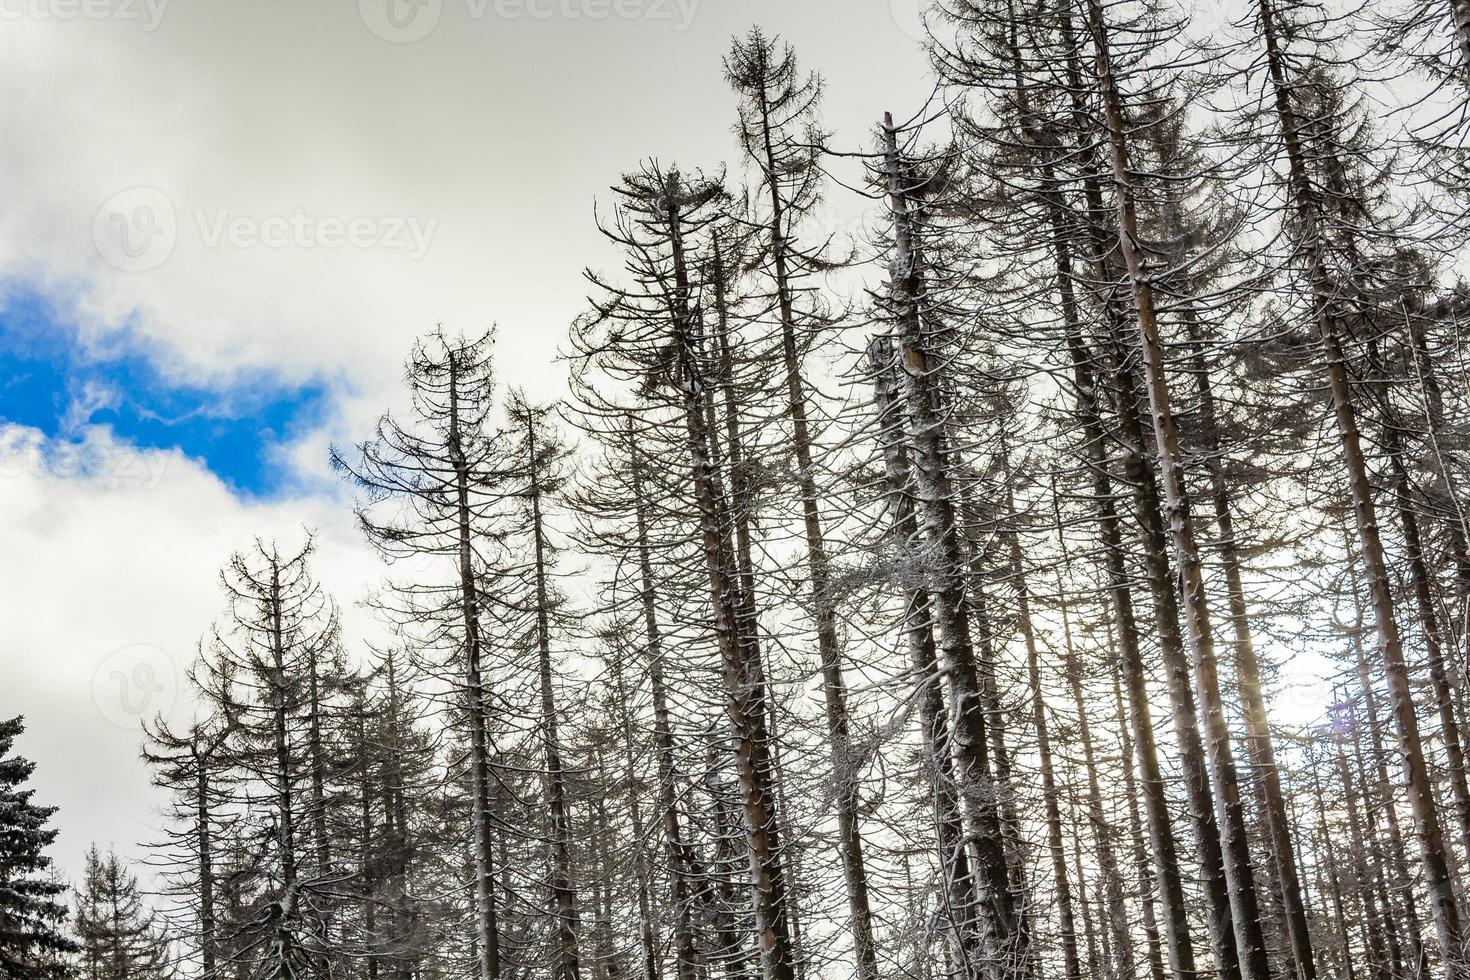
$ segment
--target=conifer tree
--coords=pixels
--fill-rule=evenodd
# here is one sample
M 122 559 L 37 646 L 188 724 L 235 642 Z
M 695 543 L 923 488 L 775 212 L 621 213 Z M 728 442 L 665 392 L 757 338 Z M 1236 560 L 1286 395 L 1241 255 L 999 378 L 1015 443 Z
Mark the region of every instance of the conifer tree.
M 158 926 L 153 913 L 144 903 L 135 876 L 113 850 L 103 855 L 94 844 L 86 854 L 83 883 L 76 894 L 74 928 L 80 949 L 79 960 L 83 980 L 158 980 L 167 975 L 168 945 Z
M 45 853 L 59 833 L 50 823 L 57 809 L 33 803 L 33 790 L 25 787 L 36 765 L 15 752 L 15 739 L 25 731 L 23 717 L 0 721 L 0 974 L 16 980 L 61 980 L 71 975 L 66 958 L 78 948 L 64 930 L 68 911 L 62 898 L 67 888 L 50 873 L 52 859 Z

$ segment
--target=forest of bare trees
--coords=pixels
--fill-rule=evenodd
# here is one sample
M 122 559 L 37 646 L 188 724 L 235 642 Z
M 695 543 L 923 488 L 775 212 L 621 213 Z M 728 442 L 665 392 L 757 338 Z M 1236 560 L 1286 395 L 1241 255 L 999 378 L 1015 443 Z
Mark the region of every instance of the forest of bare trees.
M 729 161 L 612 161 L 594 219 L 612 258 L 584 272 L 585 308 L 557 345 L 571 383 L 564 399 L 540 405 L 494 375 L 494 333 L 426 332 L 406 359 L 407 406 L 331 454 L 383 569 L 367 605 L 392 641 L 370 646 L 341 629 L 338 601 L 312 571 L 312 536 L 273 528 L 223 563 L 219 611 L 188 670 L 193 723 L 149 722 L 141 752 L 169 809 L 142 869 L 93 850 L 70 910 L 40 877 L 47 811 L 28 809 L 24 759 L 0 763 L 0 813 L 28 829 L 0 858 L 0 976 L 100 980 L 1043 980 L 1470 980 L 1470 357 L 1469 288 L 1460 281 L 1470 208 L 1470 4 L 1457 0 L 1360 6 L 1251 0 L 1232 23 L 1159 0 L 937 0 L 926 12 L 934 94 L 924 106 L 874 106 L 870 133 L 831 133 L 822 122 L 823 79 L 777 36 L 754 28 L 728 48 Z M 868 211 L 859 234 L 832 227 L 830 201 L 858 196 Z

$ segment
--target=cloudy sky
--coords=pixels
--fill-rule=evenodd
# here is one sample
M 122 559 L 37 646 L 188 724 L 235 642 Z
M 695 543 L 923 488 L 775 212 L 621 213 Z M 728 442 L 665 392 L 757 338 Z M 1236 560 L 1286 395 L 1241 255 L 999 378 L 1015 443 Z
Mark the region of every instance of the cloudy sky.
M 707 168 L 733 156 L 732 103 L 719 63 L 730 37 L 756 23 L 787 38 L 828 83 L 826 119 L 840 146 L 862 146 L 881 111 L 912 112 L 930 93 L 912 0 L 0 0 L 0 380 L 0 592 L 8 619 L 0 640 L 0 714 L 28 717 L 22 751 L 37 761 L 38 799 L 61 807 L 58 862 L 71 875 L 91 840 L 133 853 L 157 821 L 137 750 L 139 717 L 157 711 L 184 712 L 179 672 L 222 603 L 215 574 L 229 553 L 259 536 L 293 539 L 307 525 L 320 533 L 317 573 L 347 606 L 378 579 L 377 565 L 350 527 L 349 498 L 325 465 L 328 443 L 358 439 L 398 394 L 401 361 L 413 337 L 437 323 L 472 331 L 499 324 L 501 376 L 543 397 L 558 393 L 563 373 L 552 356 L 584 297 L 581 268 L 611 259 L 593 228 L 594 207 L 618 174 L 646 156 Z M 836 190 L 821 219 L 838 233 L 860 224 L 864 202 Z

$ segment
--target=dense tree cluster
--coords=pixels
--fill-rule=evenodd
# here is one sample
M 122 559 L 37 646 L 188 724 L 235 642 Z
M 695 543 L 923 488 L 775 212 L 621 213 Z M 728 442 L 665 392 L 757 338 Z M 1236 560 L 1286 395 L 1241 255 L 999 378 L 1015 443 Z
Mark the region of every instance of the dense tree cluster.
M 882 113 L 868 144 L 841 147 L 821 123 L 822 84 L 782 41 L 753 29 L 726 56 L 737 156 L 730 167 L 682 168 L 650 158 L 618 177 L 597 218 L 616 266 L 587 272 L 588 301 L 561 350 L 572 384 L 565 401 L 542 406 L 495 386 L 492 336 L 426 335 L 407 359 L 408 409 L 332 460 L 357 491 L 360 529 L 386 562 L 387 586 L 369 600 L 394 639 L 382 649 L 357 649 L 310 566 L 312 543 L 255 543 L 223 568 L 223 610 L 191 669 L 197 722 L 149 725 L 144 755 L 171 802 L 155 919 L 117 859 L 92 853 L 75 917 L 80 953 L 58 934 L 53 886 L 36 879 L 44 819 L 0 768 L 6 853 L 0 916 L 17 890 L 33 930 L 0 966 L 27 978 L 71 962 L 88 978 L 607 980 L 880 980 L 1470 978 L 1470 523 L 1466 519 L 1470 393 L 1460 331 L 1470 97 L 1470 8 L 1462 1 L 1355 8 L 1254 0 L 1234 24 L 1202 26 L 1166 0 L 937 0 L 927 18 L 936 97 L 905 121 Z M 848 242 L 825 228 L 826 195 L 855 193 L 871 203 L 867 234 Z M 1299 661 L 1322 678 L 1306 707 L 1281 672 Z

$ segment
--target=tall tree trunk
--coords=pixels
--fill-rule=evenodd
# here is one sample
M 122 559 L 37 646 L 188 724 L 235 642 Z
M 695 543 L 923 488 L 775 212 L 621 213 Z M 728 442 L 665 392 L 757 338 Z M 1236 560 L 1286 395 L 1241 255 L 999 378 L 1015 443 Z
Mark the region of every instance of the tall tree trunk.
M 1094 926 L 1094 917 L 1087 889 L 1087 881 L 1082 862 L 1081 823 L 1074 810 L 1071 814 L 1072 867 L 1078 886 L 1077 903 L 1080 910 L 1087 961 L 1087 976 L 1097 978 L 1105 976 L 1113 978 L 1111 950 L 1106 948 L 1099 956 L 1097 930 Z
M 770 766 L 770 784 L 777 831 L 782 839 L 792 839 L 781 817 L 787 810 L 785 773 L 781 753 L 781 735 L 778 727 L 779 706 L 771 700 L 770 676 L 773 672 L 760 639 L 750 514 L 739 498 L 726 496 L 723 473 L 730 472 L 732 491 L 736 484 L 744 485 L 743 447 L 729 371 L 729 353 L 727 345 L 719 350 L 717 367 L 711 373 L 718 383 L 705 384 L 703 401 L 715 497 L 729 500 L 727 511 L 734 535 L 726 537 L 733 563 L 732 580 L 738 583 L 736 601 L 736 631 L 743 658 L 755 688 L 765 693 Z M 800 849 L 789 844 L 790 851 L 783 855 L 788 900 L 787 915 L 795 963 L 796 980 L 805 980 L 807 957 L 802 938 Z M 726 428 L 731 446 L 721 444 L 720 410 L 716 397 L 721 389 L 725 392 Z M 701 337 L 701 349 L 708 343 Z
M 1180 449 L 1156 319 L 1151 273 L 1140 245 L 1124 109 L 1111 64 L 1109 29 L 1101 0 L 1088 0 L 1086 8 L 1094 50 L 1095 80 L 1102 102 L 1114 190 L 1119 248 L 1132 289 L 1144 375 L 1161 478 L 1165 514 L 1175 552 L 1197 696 L 1203 711 L 1210 766 L 1214 780 L 1216 816 L 1222 837 L 1223 862 L 1242 980 L 1269 980 L 1270 972 L 1261 924 L 1254 875 L 1223 702 L 1220 692 L 1202 567 L 1194 535 Z
M 1355 975 L 1344 898 L 1344 893 L 1347 887 L 1338 869 L 1336 853 L 1329 834 L 1323 791 L 1314 761 L 1309 759 L 1309 769 L 1313 782 L 1312 797 L 1316 812 L 1320 837 L 1317 849 L 1323 856 L 1317 870 L 1326 870 L 1325 884 L 1319 877 L 1319 887 L 1328 893 L 1332 904 L 1338 943 L 1340 948 L 1340 980 L 1355 980 Z
M 272 740 L 271 775 L 275 790 L 276 858 L 280 864 L 284 892 L 283 905 L 295 902 L 298 870 L 296 861 L 291 759 L 288 740 L 286 650 L 279 563 L 273 555 L 270 561 L 270 581 L 265 599 L 269 648 L 271 657 L 270 686 L 271 728 Z
M 1105 369 L 1116 376 L 1122 390 L 1114 393 L 1125 457 L 1124 481 L 1132 487 L 1141 524 L 1145 570 L 1152 599 L 1172 711 L 1200 867 L 1211 912 L 1206 920 L 1217 971 L 1222 980 L 1240 980 L 1239 954 L 1215 808 L 1179 622 L 1177 597 L 1167 555 L 1167 536 L 1153 471 L 1144 456 L 1144 435 L 1134 401 L 1136 385 L 1127 357 L 1120 355 Z M 1084 229 L 1090 243 L 1099 303 L 1106 318 L 1107 332 L 1115 344 L 1123 345 L 1123 314 L 1111 284 L 1121 278 L 1109 257 L 1115 250 L 1114 238 L 1099 219 L 1110 211 L 1103 198 L 1101 171 L 1092 146 L 1084 145 L 1079 150 L 1083 165 L 1082 187 L 1086 206 Z M 1074 125 L 1086 133 L 1094 124 L 1094 116 L 1082 98 L 1086 83 L 1081 60 L 1081 49 L 1069 7 L 1059 9 L 1059 25 L 1067 53 L 1066 70 Z M 1077 375 L 1079 362 L 1085 374 L 1092 412 L 1099 412 L 1098 388 L 1073 298 L 1073 314 L 1065 317 L 1068 348 Z M 1050 211 L 1055 255 L 1068 292 L 1071 288 L 1072 265 L 1066 231 L 1066 207 L 1054 196 Z M 1096 427 L 1094 472 L 1104 472 L 1101 415 Z M 1166 922 L 1165 933 L 1171 946 L 1178 937 L 1166 935 L 1180 927 Z M 1169 913 L 1183 920 L 1183 906 Z M 1172 886 L 1161 870 L 1161 887 Z M 1120 638 L 1128 635 L 1119 619 Z
M 663 669 L 662 638 L 658 618 L 649 539 L 648 507 L 631 417 L 627 425 L 627 447 L 634 500 L 640 594 L 645 636 L 645 653 L 650 679 L 654 712 L 654 735 L 660 811 L 667 856 L 666 865 L 673 909 L 677 980 L 695 980 L 700 960 L 695 943 L 693 917 L 694 886 L 692 880 L 694 857 L 680 826 L 676 784 L 675 751 Z
M 651 872 L 646 843 L 646 833 L 637 787 L 637 761 L 630 703 L 621 660 L 615 659 L 612 666 L 620 724 L 623 740 L 625 771 L 624 778 L 627 784 L 627 804 L 633 835 L 633 860 L 637 894 L 642 980 L 662 980 L 659 958 L 660 941 L 651 903 Z M 608 876 L 606 844 L 604 839 L 603 876 Z M 676 935 L 676 944 L 688 940 L 692 946 L 692 938 L 686 936 L 682 939 Z M 683 901 L 684 915 L 688 916 L 688 900 Z M 686 980 L 680 972 L 679 980 Z
M 1383 948 L 1382 929 L 1372 884 L 1373 876 L 1369 863 L 1357 801 L 1358 790 L 1352 778 L 1347 758 L 1340 743 L 1336 749 L 1336 762 L 1343 790 L 1349 830 L 1349 843 L 1353 859 L 1360 903 L 1363 911 L 1363 927 L 1365 948 L 1375 980 L 1387 980 L 1393 975 Z
M 929 594 L 921 585 L 908 588 L 904 597 L 903 629 L 916 693 L 926 773 L 930 785 L 935 839 L 943 902 L 953 939 L 953 949 L 962 966 L 964 980 L 980 980 L 990 953 L 978 929 L 975 889 L 951 758 L 949 716 L 946 708 L 931 623 Z M 875 336 L 869 347 L 870 370 L 874 381 L 880 444 L 883 450 L 885 486 L 890 505 L 892 541 L 903 567 L 897 572 L 903 581 L 913 575 L 907 566 L 921 534 L 915 513 L 911 469 L 903 432 L 904 408 L 891 337 Z
M 1134 745 L 1152 859 L 1163 917 L 1163 939 L 1174 980 L 1189 980 L 1195 976 L 1195 963 L 1181 876 L 1149 706 L 1149 697 L 1119 520 L 1108 467 L 1106 437 L 1100 416 L 1098 386 L 1090 355 L 1083 339 L 1080 313 L 1074 291 L 1070 246 L 1058 207 L 1051 208 L 1054 255 L 1068 351 L 1085 446 L 1086 462 L 1092 478 L 1092 498 L 1103 549 L 1112 619 L 1117 631 L 1120 669 L 1128 695 L 1128 721 Z M 1198 840 L 1208 842 L 1208 835 L 1199 833 Z M 1198 806 L 1190 811 L 1198 818 Z
M 191 749 L 195 765 L 196 855 L 198 874 L 200 946 L 201 963 L 205 978 L 215 978 L 217 955 L 217 929 L 215 903 L 215 880 L 211 818 L 209 764 L 212 753 L 198 751 L 199 738 L 197 731 Z
M 395 656 L 391 651 L 387 659 L 387 710 L 390 721 L 390 743 L 386 746 L 388 762 L 385 784 L 384 810 L 392 814 L 391 846 L 395 854 L 392 870 L 389 876 L 398 905 L 393 914 L 397 938 L 410 935 L 416 915 L 409 902 L 411 873 L 410 832 L 403 762 L 404 737 L 400 711 L 400 695 Z M 414 950 L 393 958 L 395 980 L 406 980 L 418 969 L 421 952 Z
M 1074 646 L 1069 607 L 1061 577 L 1061 568 L 1069 566 L 1070 560 L 1055 482 L 1051 488 L 1054 521 L 1062 560 L 1056 571 L 1057 597 L 1063 632 L 1063 671 L 1072 699 L 1076 723 L 1076 736 L 1083 753 L 1082 761 L 1087 783 L 1086 808 L 1106 894 L 1105 900 L 1114 956 L 1109 963 L 1110 974 L 1116 980 L 1131 980 L 1136 966 L 1122 879 L 1113 846 L 1114 830 L 1106 818 L 1088 711 L 1082 685 L 1081 671 Z M 1150 945 L 1150 969 L 1153 980 L 1164 980 L 1152 897 L 1146 890 L 1143 895 L 1145 932 Z M 1136 807 L 1136 795 L 1131 784 L 1131 769 L 1126 750 L 1123 754 L 1123 765 L 1130 782 L 1125 788 L 1130 807 Z M 1126 748 L 1128 741 L 1124 717 L 1120 709 L 1119 721 Z M 1140 866 L 1146 868 L 1146 862 L 1140 861 Z
M 830 564 L 821 520 L 812 449 L 805 379 L 802 373 L 785 232 L 786 211 L 775 175 L 779 173 L 772 141 L 767 94 L 763 85 L 759 94 L 768 191 L 771 205 L 769 240 L 781 334 L 787 414 L 790 421 L 801 503 L 813 616 L 815 620 L 834 777 L 834 799 L 838 823 L 838 851 L 846 885 L 858 980 L 878 980 L 868 881 L 862 852 L 856 760 L 851 742 L 846 687 L 831 588 Z
M 716 492 L 716 477 L 705 420 L 702 393 L 705 382 L 698 354 L 700 348 L 690 301 L 691 292 L 682 235 L 678 178 L 673 176 L 666 190 L 667 228 L 676 267 L 673 325 L 693 492 L 700 514 L 700 529 L 716 635 L 723 661 L 736 768 L 740 784 L 758 940 L 765 980 L 795 980 L 795 958 L 788 917 L 786 885 L 771 779 L 770 742 L 766 724 L 767 694 L 745 655 L 739 634 L 739 600 L 729 539 L 730 523 L 727 504 Z
M 386 945 L 378 934 L 377 912 L 382 899 L 378 893 L 379 875 L 373 863 L 374 830 L 372 812 L 372 800 L 373 790 L 370 761 L 368 754 L 367 706 L 365 697 L 358 703 L 355 716 L 359 758 L 358 763 L 358 829 L 360 844 L 358 853 L 359 875 L 358 887 L 363 925 L 364 938 L 361 944 L 365 949 L 366 971 L 369 980 L 376 980 L 379 968 L 377 951 Z
M 1376 796 L 1380 799 L 1388 832 L 1388 854 L 1384 858 L 1375 842 L 1375 851 L 1379 858 L 1379 877 L 1386 878 L 1392 872 L 1391 890 L 1401 897 L 1404 913 L 1403 932 L 1410 966 L 1410 975 L 1417 978 L 1427 977 L 1427 953 L 1421 940 L 1422 930 L 1409 862 L 1388 767 L 1388 755 L 1384 744 L 1377 700 L 1367 659 L 1361 640 L 1364 618 L 1356 578 L 1349 566 L 1349 576 L 1355 619 L 1351 640 L 1357 673 L 1362 693 L 1370 749 L 1374 766 Z M 1386 902 L 1384 911 L 1388 938 L 1396 951 L 1400 929 L 1392 902 Z M 1370 821 L 1376 822 L 1371 807 L 1368 812 Z
M 1470 0 L 1449 0 L 1451 20 L 1455 36 L 1454 41 L 1460 59 L 1459 72 L 1462 76 L 1461 84 L 1470 84 Z
M 933 569 L 932 607 L 943 665 L 951 696 L 956 764 L 978 855 L 976 874 L 982 908 L 987 909 L 1003 976 L 1020 976 L 1029 955 L 1021 941 L 1024 931 L 1011 892 L 997 803 L 998 795 L 988 756 L 984 695 L 971 641 L 964 561 L 944 428 L 945 418 L 935 364 L 931 363 L 930 341 L 919 310 L 923 279 L 910 230 L 911 217 L 891 117 L 885 114 L 889 200 L 895 234 L 895 258 L 889 269 L 896 319 L 895 324 L 913 472 L 923 538 Z
M 310 788 L 312 812 L 312 823 L 317 865 L 316 874 L 325 878 L 330 875 L 331 859 L 331 843 L 327 828 L 326 800 L 325 787 L 327 764 L 321 729 L 322 698 L 318 651 L 311 651 L 308 658 L 308 751 L 310 763 Z
M 716 947 L 709 958 L 719 962 L 729 980 L 748 980 L 752 976 L 751 961 L 759 956 L 758 948 L 754 957 L 746 942 L 750 935 L 746 925 L 747 916 L 754 911 L 749 895 L 738 888 L 736 878 L 740 865 L 748 862 L 739 824 L 740 820 L 731 801 L 739 792 L 728 790 L 719 774 L 723 768 L 719 758 L 731 749 L 712 738 L 708 744 L 705 786 L 711 801 L 711 820 L 714 841 L 708 875 L 712 882 L 707 905 L 716 938 Z
M 494 889 L 493 829 L 489 806 L 490 792 L 487 711 L 481 665 L 480 603 L 473 562 L 469 467 L 462 443 L 459 413 L 459 367 L 453 350 L 449 352 L 449 430 L 448 447 L 455 474 L 461 618 L 465 635 L 465 707 L 470 733 L 472 852 L 475 880 L 477 953 L 479 980 L 498 980 L 500 972 L 500 950 Z
M 1449 617 L 1450 633 L 1460 639 L 1460 666 L 1470 670 L 1470 543 L 1470 524 L 1445 455 L 1442 439 L 1446 431 L 1444 396 L 1434 361 L 1429 349 L 1422 318 L 1412 315 L 1405 305 L 1404 315 L 1409 342 L 1413 352 L 1416 379 L 1424 407 L 1430 459 L 1439 484 L 1437 489 L 1447 503 L 1448 511 L 1444 521 L 1450 544 L 1450 558 L 1454 568 L 1458 609 L 1456 615 Z M 1467 740 L 1465 754 L 1470 755 L 1470 733 L 1464 733 Z
M 1014 474 L 1011 468 L 1008 450 L 1002 437 L 1002 466 L 1004 471 L 1007 518 L 1005 536 L 1007 540 L 1011 584 L 1015 591 L 1017 625 L 1021 633 L 1027 658 L 1027 674 L 1031 697 L 1032 724 L 1039 761 L 1048 844 L 1055 882 L 1058 923 L 1063 952 L 1064 976 L 1069 980 L 1079 980 L 1081 973 L 1076 937 L 1076 924 L 1062 832 L 1061 812 L 1052 756 L 1046 704 L 1041 685 L 1041 666 L 1035 633 L 1030 613 L 1030 600 L 1019 534 L 1014 522 L 1018 519 L 1013 486 Z
M 569 823 L 551 656 L 545 530 L 543 521 L 541 477 L 534 416 L 529 411 L 526 419 L 527 467 L 534 548 L 537 660 L 542 717 L 541 722 L 550 831 L 551 869 L 550 887 L 556 912 L 555 934 L 556 962 L 553 975 L 557 980 L 577 980 L 580 974 L 579 953 L 579 912 L 573 878 Z
M 1405 449 L 1402 429 L 1391 404 L 1376 340 L 1371 338 L 1368 343 L 1369 362 L 1379 376 L 1373 389 L 1382 415 L 1383 447 L 1392 475 L 1393 510 L 1398 518 L 1403 537 L 1410 589 L 1421 629 L 1427 667 L 1439 720 L 1462 857 L 1470 858 L 1470 793 L 1460 724 L 1457 717 L 1455 696 L 1446 673 L 1442 637 L 1428 568 L 1424 555 L 1423 537 L 1413 499 L 1413 486 L 1405 461 Z
M 959 452 L 951 452 L 951 471 L 959 476 L 959 505 L 968 560 L 970 621 L 976 641 L 976 662 L 981 688 L 981 701 L 987 723 L 986 731 L 995 780 L 1012 902 L 1019 911 L 1020 946 L 1031 951 L 1030 938 L 1033 932 L 1033 915 L 1030 905 L 1031 893 L 1026 872 L 1028 862 L 1012 775 L 1011 757 L 1007 736 L 1007 717 L 997 687 L 995 638 L 988 593 L 987 551 L 980 516 L 972 497 L 972 481 L 965 472 Z M 1026 969 L 1034 973 L 1036 963 L 1029 962 Z
M 1149 864 L 1146 839 L 1138 805 L 1137 782 L 1131 762 L 1136 756 L 1126 719 L 1127 715 L 1124 702 L 1122 672 L 1115 656 L 1110 675 L 1115 713 L 1120 736 L 1120 757 L 1130 837 L 1134 845 L 1134 859 L 1137 871 L 1139 892 L 1144 914 L 1143 922 L 1148 949 L 1150 976 L 1155 980 L 1165 980 L 1164 954 L 1161 948 L 1156 908 L 1158 887 L 1155 883 L 1155 875 Z M 1108 626 L 1110 651 L 1117 649 L 1110 621 L 1105 621 Z

